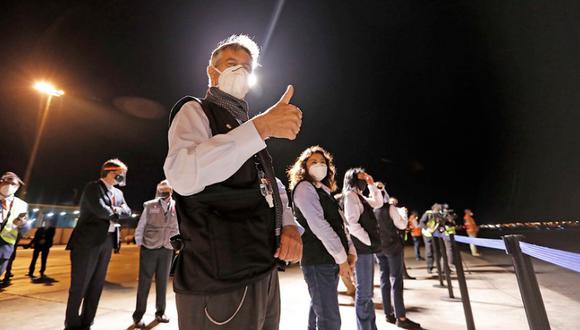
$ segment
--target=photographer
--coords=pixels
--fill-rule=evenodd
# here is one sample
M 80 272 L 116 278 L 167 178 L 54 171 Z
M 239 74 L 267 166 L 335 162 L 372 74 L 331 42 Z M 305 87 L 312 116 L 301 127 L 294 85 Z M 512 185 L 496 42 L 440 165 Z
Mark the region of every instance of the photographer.
M 0 179 L 0 200 L 1 204 L 0 225 L 0 276 L 5 272 L 8 263 L 13 253 L 19 232 L 27 228 L 27 218 L 28 204 L 22 200 L 14 196 L 23 183 L 16 174 L 9 172 L 5 172 Z M 4 283 L 9 284 L 9 278 Z
M 435 203 L 430 210 L 426 211 L 421 218 L 419 225 L 422 229 L 422 232 L 425 245 L 425 250 L 427 265 L 427 270 L 430 275 L 432 273 L 434 257 L 433 256 L 433 251 L 434 245 L 432 236 L 435 231 L 439 231 L 440 233 L 453 234 L 455 233 L 455 214 L 451 208 L 446 204 Z M 448 258 L 448 264 L 451 271 L 454 271 L 451 243 L 447 240 L 443 240 Z
M 83 192 L 80 202 L 80 215 L 77 224 L 72 233 L 66 249 L 71 251 L 70 255 L 71 263 L 71 282 L 66 312 L 65 329 L 89 329 L 94 320 L 113 249 L 119 249 L 119 231 L 118 220 L 130 217 L 131 210 L 126 203 L 122 192 L 114 185 L 125 186 L 127 166 L 118 159 L 112 159 L 107 161 L 102 165 L 99 180 L 88 183 Z M 80 316 L 78 313 L 81 303 L 83 307 Z
M 422 233 L 425 246 L 425 255 L 427 267 L 427 271 L 430 275 L 432 273 L 434 260 L 433 251 L 434 245 L 432 236 L 437 228 L 438 224 L 438 218 L 443 205 L 436 203 L 432 205 L 431 209 L 426 211 L 422 216 L 419 222 L 419 226 L 422 230 Z

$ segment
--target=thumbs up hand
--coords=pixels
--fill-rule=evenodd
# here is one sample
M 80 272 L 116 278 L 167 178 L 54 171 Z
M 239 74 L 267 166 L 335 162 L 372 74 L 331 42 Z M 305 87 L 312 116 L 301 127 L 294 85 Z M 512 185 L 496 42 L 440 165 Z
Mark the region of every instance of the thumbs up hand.
M 299 108 L 289 103 L 294 93 L 293 85 L 289 85 L 279 101 L 271 107 L 265 112 L 253 118 L 252 120 L 259 134 L 264 140 L 270 137 L 287 139 L 291 140 L 295 139 L 300 129 L 302 121 L 302 113 Z

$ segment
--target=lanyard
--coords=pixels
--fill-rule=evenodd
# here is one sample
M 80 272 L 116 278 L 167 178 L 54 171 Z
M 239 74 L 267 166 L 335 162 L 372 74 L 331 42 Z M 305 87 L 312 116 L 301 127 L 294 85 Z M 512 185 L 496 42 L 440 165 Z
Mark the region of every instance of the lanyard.
M 167 215 L 171 209 L 171 200 L 168 201 L 168 205 L 167 210 L 163 208 L 163 205 L 161 199 L 159 199 L 158 202 L 161 209 L 163 213 L 165 218 L 167 219 Z
M 4 208 L 2 204 L 2 223 L 7 222 L 11 214 L 14 202 L 14 198 L 13 198 L 10 203 L 10 205 L 8 209 L 6 210 L 8 210 L 7 214 L 5 218 L 3 217 L 4 213 Z
M 11 214 L 14 202 L 14 198 L 13 198 L 8 209 L 7 215 L 6 216 L 3 220 L 0 228 L 0 232 L 2 232 L 5 227 L 6 226 Z M 2 217 L 4 212 L 4 207 L 2 205 Z

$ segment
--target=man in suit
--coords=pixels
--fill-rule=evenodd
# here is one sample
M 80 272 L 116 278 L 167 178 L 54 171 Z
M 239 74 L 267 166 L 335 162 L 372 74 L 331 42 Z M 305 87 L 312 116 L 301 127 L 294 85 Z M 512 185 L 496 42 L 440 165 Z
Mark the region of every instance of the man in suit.
M 29 271 L 27 276 L 34 277 L 34 273 L 36 264 L 39 254 L 41 255 L 41 260 L 40 277 L 43 278 L 45 277 L 45 273 L 47 260 L 50 249 L 52 246 L 55 233 L 55 227 L 51 224 L 49 219 L 43 218 L 41 222 L 41 226 L 36 230 L 34 237 L 31 242 L 31 244 L 34 248 L 32 259 L 29 267 Z
M 124 199 L 123 193 L 115 185 L 124 186 L 126 181 L 127 166 L 118 159 L 112 159 L 105 162 L 102 166 L 99 180 L 88 183 L 83 192 L 80 203 L 80 217 L 67 245 L 67 249 L 71 251 L 71 283 L 66 312 L 65 329 L 89 329 L 94 319 L 103 287 L 109 262 L 114 248 L 118 248 L 119 236 L 118 220 L 130 217 L 131 211 Z M 79 316 L 79 309 L 82 302 L 82 310 Z
M 13 254 L 19 233 L 28 229 L 27 213 L 28 209 L 28 204 L 19 198 L 14 196 L 20 187 L 24 184 L 16 174 L 12 172 L 5 172 L 0 178 L 0 277 L 6 270 L 10 259 Z M 7 276 L 3 285 L 8 285 L 10 281 L 10 276 Z

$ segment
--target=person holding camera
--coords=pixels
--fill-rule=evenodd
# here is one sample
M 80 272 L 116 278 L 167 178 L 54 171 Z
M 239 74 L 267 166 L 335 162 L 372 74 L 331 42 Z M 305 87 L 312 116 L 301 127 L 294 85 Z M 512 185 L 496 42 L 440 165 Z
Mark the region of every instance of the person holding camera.
M 0 200 L 1 204 L 0 223 L 0 277 L 5 272 L 9 261 L 15 249 L 15 246 L 19 232 L 26 231 L 28 223 L 27 217 L 28 204 L 14 195 L 18 190 L 24 184 L 16 174 L 12 172 L 5 172 L 0 179 Z M 9 284 L 10 278 L 8 277 L 3 284 Z
M 381 243 L 377 220 L 373 212 L 373 208 L 381 208 L 383 204 L 383 197 L 375 185 L 372 177 L 361 168 L 351 168 L 346 173 L 344 177 L 343 190 L 344 210 L 348 228 L 358 256 L 355 268 L 356 278 L 355 306 L 358 330 L 376 330 L 376 322 L 375 307 L 373 301 L 374 265 L 374 254 L 381 250 Z M 362 195 L 367 187 L 370 193 L 369 197 Z
M 140 246 L 139 273 L 136 308 L 133 314 L 134 326 L 138 329 L 147 328 L 142 319 L 147 307 L 147 300 L 153 276 L 155 274 L 156 300 L 156 307 L 155 320 L 160 323 L 168 323 L 169 319 L 165 315 L 167 285 L 173 253 L 173 248 L 170 242 L 170 238 L 179 234 L 174 200 L 172 198 L 172 189 L 167 180 L 163 180 L 157 185 L 156 198 L 145 203 L 140 219 L 135 231 L 135 243 Z
M 89 329 L 94 320 L 112 253 L 113 249 L 118 250 L 119 246 L 119 227 L 118 220 L 131 217 L 131 210 L 125 201 L 123 193 L 116 185 L 125 186 L 128 167 L 118 159 L 112 159 L 107 161 L 102 165 L 99 180 L 88 183 L 83 190 L 80 202 L 80 213 L 77 224 L 72 233 L 67 245 L 66 249 L 70 250 L 71 268 L 71 281 L 66 311 L 65 329 Z M 79 310 L 82 302 L 82 310 L 79 316 Z
M 434 251 L 433 234 L 438 226 L 438 221 L 437 219 L 442 209 L 442 204 L 436 203 L 432 205 L 431 209 L 426 211 L 422 216 L 419 222 L 419 227 L 421 228 L 425 247 L 425 255 L 427 267 L 427 271 L 430 275 L 432 273 L 434 262 Z

